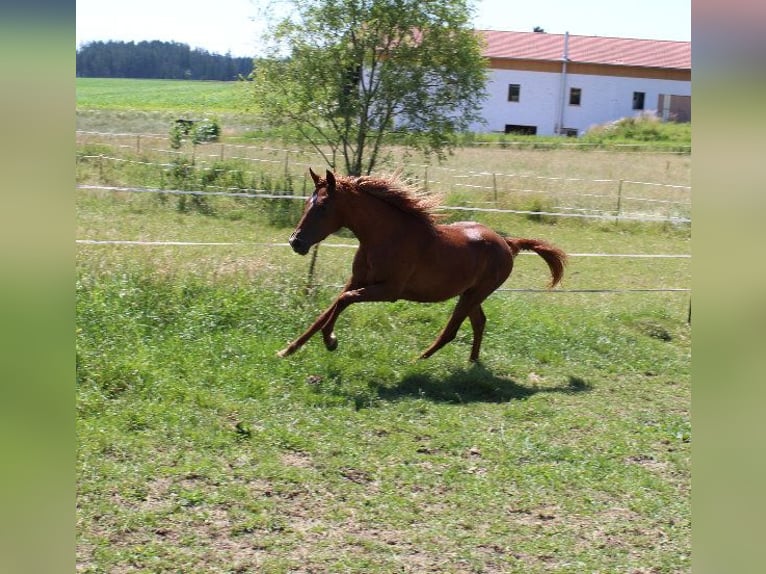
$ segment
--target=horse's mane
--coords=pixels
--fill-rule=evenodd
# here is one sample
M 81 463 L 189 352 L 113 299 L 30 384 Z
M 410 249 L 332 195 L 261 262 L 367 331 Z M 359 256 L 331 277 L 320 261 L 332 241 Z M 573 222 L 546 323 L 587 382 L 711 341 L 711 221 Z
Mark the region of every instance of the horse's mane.
M 342 188 L 348 188 L 377 198 L 389 204 L 403 212 L 413 216 L 427 224 L 434 225 L 440 217 L 432 211 L 441 204 L 441 198 L 436 195 L 427 194 L 416 186 L 402 180 L 398 172 L 386 177 L 362 176 L 358 177 L 336 176 L 338 186 Z

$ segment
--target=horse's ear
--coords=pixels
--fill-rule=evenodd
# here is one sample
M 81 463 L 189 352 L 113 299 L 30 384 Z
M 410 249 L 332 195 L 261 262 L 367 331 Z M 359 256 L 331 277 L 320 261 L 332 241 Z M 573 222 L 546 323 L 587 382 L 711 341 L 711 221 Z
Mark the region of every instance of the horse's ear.
M 320 178 L 316 173 L 315 174 L 311 168 L 309 168 L 310 174 L 316 186 L 317 185 L 318 185 Z
M 334 174 L 330 170 L 326 170 L 326 175 L 327 189 L 328 193 L 334 192 L 336 188 L 336 180 Z

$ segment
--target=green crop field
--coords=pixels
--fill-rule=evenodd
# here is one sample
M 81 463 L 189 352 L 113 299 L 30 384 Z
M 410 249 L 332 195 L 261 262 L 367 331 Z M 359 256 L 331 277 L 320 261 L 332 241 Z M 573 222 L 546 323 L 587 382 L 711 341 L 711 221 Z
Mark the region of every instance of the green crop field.
M 241 104 L 241 98 L 246 86 L 244 82 L 193 81 L 177 80 L 147 80 L 108 78 L 78 78 L 76 83 L 77 93 L 76 98 L 78 110 L 99 109 L 105 110 L 144 111 L 159 111 L 166 110 L 189 111 L 203 113 L 236 111 Z
M 572 254 L 562 288 L 546 293 L 547 267 L 537 255 L 520 256 L 505 289 L 492 295 L 484 305 L 488 320 L 480 365 L 469 364 L 470 326 L 464 324 L 457 339 L 427 361 L 415 361 L 443 327 L 454 304 L 377 303 L 351 306 L 337 322 L 338 349 L 330 354 L 316 337 L 291 358 L 279 359 L 275 353 L 304 330 L 331 301 L 349 271 L 355 238 L 345 233 L 328 238 L 309 277 L 310 257 L 299 257 L 283 246 L 300 212 L 300 202 L 286 199 L 134 193 L 104 187 L 168 190 L 264 189 L 302 194 L 305 164 L 324 167 L 314 155 L 269 156 L 235 159 L 227 141 L 164 154 L 163 142 L 78 135 L 77 183 L 76 197 L 77 277 L 77 572 L 367 572 L 690 573 L 690 292 L 646 290 L 690 288 L 690 258 L 593 257 L 599 255 L 685 255 L 691 251 L 688 223 L 549 217 L 503 211 L 447 212 L 448 219 L 478 219 L 511 235 L 547 238 Z M 689 185 L 689 155 L 668 154 L 471 148 L 457 151 L 443 167 L 431 166 L 425 179 L 438 180 L 447 206 L 517 208 L 536 200 L 547 209 L 558 209 L 574 188 L 523 195 L 510 184 L 497 190 L 456 186 L 467 170 L 583 179 L 571 186 L 598 185 L 596 179 Z M 131 109 L 128 95 L 101 109 L 116 134 L 143 117 L 169 109 L 147 100 Z M 654 186 L 648 197 L 663 215 L 685 190 Z M 623 184 L 623 201 L 639 189 Z M 110 240 L 140 241 L 144 244 L 91 243 Z M 78 115 L 90 113 L 82 102 L 78 92 Z

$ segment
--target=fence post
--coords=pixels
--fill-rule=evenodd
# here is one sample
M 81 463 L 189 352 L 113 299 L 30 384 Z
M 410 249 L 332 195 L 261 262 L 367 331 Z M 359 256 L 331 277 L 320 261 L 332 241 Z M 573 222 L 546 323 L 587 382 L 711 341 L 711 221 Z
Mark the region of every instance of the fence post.
M 140 134 L 136 136 L 136 150 L 137 154 L 140 154 L 140 142 L 141 138 Z
M 426 164 L 424 172 L 424 177 L 423 190 L 428 193 L 428 167 Z
M 226 144 L 221 144 L 220 155 L 220 160 L 223 161 L 224 161 L 225 145 Z
M 318 249 L 319 245 L 318 243 L 314 246 L 308 272 L 307 283 L 304 290 L 306 294 L 310 294 L 314 286 L 315 267 L 318 254 Z
M 622 189 L 624 180 L 620 179 L 619 181 L 617 201 L 616 210 L 615 223 L 618 223 L 620 215 L 621 209 Z
M 492 174 L 493 186 L 494 202 L 497 203 L 497 184 L 496 173 L 493 172 Z
M 285 150 L 284 172 L 285 181 L 288 177 L 289 173 L 289 150 Z

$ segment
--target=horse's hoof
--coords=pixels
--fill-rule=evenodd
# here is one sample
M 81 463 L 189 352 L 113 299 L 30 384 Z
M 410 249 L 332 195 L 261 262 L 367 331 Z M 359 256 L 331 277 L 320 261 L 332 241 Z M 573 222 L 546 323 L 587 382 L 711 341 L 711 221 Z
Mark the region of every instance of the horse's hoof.
M 277 356 L 281 358 L 283 358 L 291 354 L 292 352 L 289 348 L 289 347 L 277 352 Z
M 334 351 L 336 350 L 338 346 L 338 342 L 337 337 L 333 334 L 331 334 L 329 338 L 325 340 L 325 345 L 327 350 L 330 351 Z

